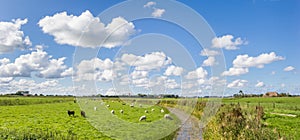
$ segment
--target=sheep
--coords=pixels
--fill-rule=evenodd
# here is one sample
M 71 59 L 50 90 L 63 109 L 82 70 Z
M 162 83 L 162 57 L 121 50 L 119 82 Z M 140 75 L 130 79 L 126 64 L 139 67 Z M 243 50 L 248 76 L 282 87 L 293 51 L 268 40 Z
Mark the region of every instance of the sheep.
M 164 111 L 165 110 L 161 109 L 161 113 L 164 113 Z
M 71 110 L 69 110 L 67 111 L 69 116 L 72 116 L 70 115 L 74 116 L 75 115 L 75 111 Z
M 140 121 L 146 120 L 146 116 L 144 115 L 145 116 L 141 116 L 139 120 Z
M 83 111 L 81 111 L 81 116 L 85 118 L 86 116 L 85 112 Z
M 145 110 L 145 113 L 148 113 L 148 110 Z
M 155 109 L 151 109 L 152 112 L 156 110 Z
M 173 120 L 173 119 L 169 114 L 165 114 L 164 117 L 166 119 Z
M 115 115 L 113 114 L 115 113 L 114 110 L 111 110 L 111 114 Z
M 130 104 L 130 107 L 134 107 L 134 105 L 132 104 Z
M 94 111 L 97 111 L 97 107 L 94 107 Z
M 110 107 L 110 105 L 107 105 L 107 107 Z
M 120 110 L 120 112 L 122 115 L 124 111 L 122 110 Z

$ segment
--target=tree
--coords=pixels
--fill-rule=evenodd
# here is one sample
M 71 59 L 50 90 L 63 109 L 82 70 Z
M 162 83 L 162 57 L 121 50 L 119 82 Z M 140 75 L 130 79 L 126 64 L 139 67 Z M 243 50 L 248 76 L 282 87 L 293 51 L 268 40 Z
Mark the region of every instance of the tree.
M 244 94 L 242 90 L 240 90 L 239 93 L 243 98 L 244 96 Z

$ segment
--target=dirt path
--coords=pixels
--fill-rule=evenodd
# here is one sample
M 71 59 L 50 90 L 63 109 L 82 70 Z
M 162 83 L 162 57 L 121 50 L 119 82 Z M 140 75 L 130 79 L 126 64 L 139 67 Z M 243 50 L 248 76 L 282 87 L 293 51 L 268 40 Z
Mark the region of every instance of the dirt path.
M 195 117 L 189 114 L 187 114 L 183 111 L 179 109 L 173 108 L 167 108 L 170 112 L 174 114 L 180 119 L 182 124 L 180 129 L 177 133 L 177 135 L 176 140 L 197 140 L 202 139 L 202 132 L 200 128 L 199 127 L 199 120 Z

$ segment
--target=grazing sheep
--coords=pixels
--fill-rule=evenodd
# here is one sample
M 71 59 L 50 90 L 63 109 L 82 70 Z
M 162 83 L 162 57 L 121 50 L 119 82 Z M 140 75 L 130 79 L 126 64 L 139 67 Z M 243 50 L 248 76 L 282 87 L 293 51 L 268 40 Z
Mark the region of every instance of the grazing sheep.
M 145 113 L 148 113 L 148 110 L 145 110 Z
M 75 111 L 69 110 L 67 111 L 69 116 L 72 116 L 70 115 L 74 116 L 75 115 Z
M 110 105 L 107 105 L 107 107 L 110 107 Z
M 134 107 L 133 103 L 132 105 L 131 103 L 130 107 Z
M 115 113 L 114 110 L 111 110 L 111 114 L 115 115 L 113 114 Z
M 81 111 L 81 115 L 82 117 L 86 117 L 86 115 L 84 111 Z
M 141 116 L 139 120 L 140 121 L 146 120 L 146 116 L 144 115 L 145 116 Z
M 94 111 L 97 111 L 97 107 L 94 107 Z
M 166 119 L 173 120 L 173 119 L 169 114 L 165 114 L 164 117 Z
M 122 110 L 120 110 L 120 112 L 122 115 L 124 111 Z
M 161 113 L 164 113 L 164 111 L 165 110 L 161 109 Z
M 156 110 L 154 109 L 151 110 L 152 112 Z

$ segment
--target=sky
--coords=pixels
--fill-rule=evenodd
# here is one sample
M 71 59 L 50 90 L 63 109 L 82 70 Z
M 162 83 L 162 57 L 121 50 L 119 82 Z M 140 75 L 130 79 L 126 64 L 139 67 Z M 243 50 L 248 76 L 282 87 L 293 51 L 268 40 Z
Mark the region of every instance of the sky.
M 300 2 L 296 0 L 228 0 L 224 1 L 214 0 L 204 0 L 198 1 L 182 0 L 178 1 L 168 0 L 150 0 L 110 1 L 100 0 L 84 1 L 74 0 L 70 1 L 46 0 L 42 2 L 35 0 L 28 1 L 16 0 L 1 1 L 0 10 L 0 94 L 14 93 L 19 90 L 28 90 L 31 94 L 89 95 L 93 94 L 114 95 L 132 95 L 141 93 L 150 95 L 165 94 L 176 94 L 182 96 L 202 96 L 211 95 L 226 96 L 236 94 L 242 89 L 244 93 L 253 94 L 262 94 L 269 91 L 284 92 L 300 95 L 300 65 L 299 61 L 300 45 Z

